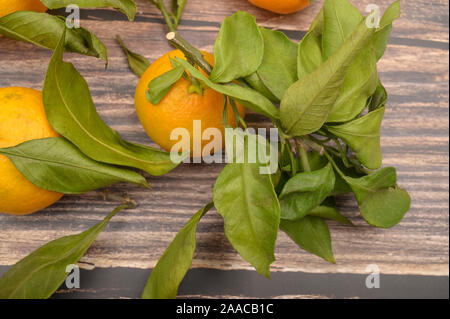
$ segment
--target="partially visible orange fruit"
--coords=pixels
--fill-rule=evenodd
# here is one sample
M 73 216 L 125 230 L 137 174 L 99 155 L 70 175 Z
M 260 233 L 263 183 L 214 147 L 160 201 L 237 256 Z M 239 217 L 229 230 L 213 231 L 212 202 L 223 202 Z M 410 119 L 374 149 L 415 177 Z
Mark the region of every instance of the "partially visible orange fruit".
M 14 87 L 0 88 L 0 148 L 5 148 L 15 146 L 29 140 L 50 137 L 59 137 L 58 133 L 54 131 L 47 120 L 42 99 L 42 93 L 33 89 Z M 0 212 L 15 215 L 20 215 L 29 214 L 43 209 L 53 204 L 61 198 L 63 194 L 45 190 L 38 187 L 27 180 L 15 167 L 11 161 L 6 157 L 0 154 Z
M 17 11 L 27 11 L 46 12 L 47 8 L 44 6 L 40 0 L 1 0 L 0 3 L 0 17 L 2 17 Z
M 288 14 L 296 12 L 306 7 L 310 4 L 310 0 L 248 0 L 254 5 L 259 7 L 276 13 L 283 14 Z

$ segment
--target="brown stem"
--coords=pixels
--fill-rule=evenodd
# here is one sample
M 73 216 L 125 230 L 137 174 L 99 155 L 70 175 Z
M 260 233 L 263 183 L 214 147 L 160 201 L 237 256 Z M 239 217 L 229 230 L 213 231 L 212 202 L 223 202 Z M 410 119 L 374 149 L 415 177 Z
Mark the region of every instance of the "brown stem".
M 199 66 L 203 71 L 209 75 L 212 71 L 212 67 L 204 58 L 203 54 L 197 49 L 190 44 L 176 32 L 169 32 L 166 36 L 167 40 L 175 47 L 184 53 L 188 61 L 192 64 Z

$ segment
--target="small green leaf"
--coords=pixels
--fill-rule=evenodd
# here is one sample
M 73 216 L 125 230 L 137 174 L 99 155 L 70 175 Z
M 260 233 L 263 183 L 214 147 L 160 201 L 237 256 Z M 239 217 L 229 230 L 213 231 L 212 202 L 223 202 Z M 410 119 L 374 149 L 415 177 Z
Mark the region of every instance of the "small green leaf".
M 14 39 L 31 43 L 35 45 L 53 50 L 57 47 L 58 42 L 63 32 L 66 28 L 64 19 L 59 17 L 50 15 L 46 13 L 42 13 L 25 11 L 18 11 L 4 17 L 0 18 L 0 33 L 6 36 Z M 94 34 L 83 28 L 75 28 L 73 29 L 67 29 L 65 40 L 65 50 L 67 51 L 100 58 L 107 62 L 107 49 L 103 44 Z
M 201 218 L 212 208 L 213 204 L 211 203 L 205 206 L 194 215 L 189 221 L 180 231 L 161 257 L 151 274 L 142 295 L 142 299 L 172 299 L 176 298 L 179 286 L 191 266 L 196 247 L 196 232 L 197 226 Z
M 76 264 L 85 253 L 108 223 L 117 213 L 124 209 L 134 208 L 135 207 L 125 204 L 118 207 L 101 222 L 86 231 L 79 234 L 63 237 L 50 242 L 35 251 L 11 267 L 0 279 L 0 299 L 47 299 L 57 290 L 64 281 L 67 276 L 66 269 L 68 265 Z
M 347 176 L 342 176 L 348 184 L 349 184 L 353 191 L 358 202 L 358 203 L 362 204 L 368 196 L 372 193 L 374 193 L 378 190 L 395 186 L 397 179 L 396 170 L 392 167 L 385 167 L 371 174 L 358 178 L 351 177 Z
M 311 210 L 319 205 L 328 197 L 333 190 L 335 181 L 335 176 L 331 164 L 327 164 L 324 168 L 310 172 L 303 172 L 296 175 L 289 180 L 285 185 L 280 195 L 281 217 L 283 219 L 295 220 L 300 219 L 307 215 Z
M 382 163 L 382 154 L 380 142 L 380 133 L 381 125 L 386 107 L 381 107 L 355 120 L 340 125 L 332 126 L 333 125 L 326 126 L 327 130 L 333 134 L 339 137 L 349 146 L 355 151 L 358 158 L 363 165 L 370 169 L 378 169 Z
M 320 217 L 326 219 L 337 221 L 344 224 L 348 225 L 353 226 L 353 224 L 350 220 L 345 217 L 337 210 L 334 198 L 333 197 L 329 197 L 319 206 L 316 207 L 310 211 L 307 215 L 312 216 Z
M 300 79 L 289 88 L 281 102 L 280 111 L 281 120 L 283 129 L 286 134 L 292 136 L 300 136 L 312 133 L 320 129 L 325 122 L 329 114 L 339 95 L 347 71 L 352 62 L 373 35 L 374 30 L 366 27 L 365 21 L 362 21 L 346 42 L 327 60 L 311 73 Z
M 277 98 L 276 102 L 281 101 L 286 91 L 297 79 L 297 59 L 298 45 L 289 39 L 283 32 L 261 28 L 260 28 L 264 41 L 264 56 L 261 64 L 257 71 L 260 78 L 269 91 Z
M 85 155 L 72 144 L 63 138 L 47 138 L 45 139 L 32 140 L 13 147 L 0 149 L 0 154 L 4 155 L 11 159 L 16 168 L 31 182 L 38 187 L 48 190 L 68 194 L 79 194 L 98 189 L 113 184 L 120 182 L 127 182 L 136 184 L 145 187 L 149 187 L 144 177 L 133 171 L 118 167 L 94 161 Z
M 360 210 L 362 216 L 370 225 L 383 228 L 388 228 L 392 227 L 402 220 L 403 217 L 410 207 L 410 198 L 407 192 L 401 189 L 396 186 L 397 177 L 395 168 L 391 167 L 386 167 L 368 175 L 359 178 L 355 178 L 344 176 L 343 177 L 352 189 L 358 202 Z
M 229 163 L 222 171 L 216 181 L 213 192 L 214 203 L 218 211 L 225 220 L 225 234 L 232 245 L 242 257 L 254 266 L 257 272 L 269 278 L 270 274 L 270 264 L 275 260 L 274 251 L 280 220 L 280 206 L 271 180 L 271 176 L 266 174 L 260 174 L 261 163 L 251 163 L 247 160 L 243 163 Z M 244 150 L 248 151 L 248 137 L 245 137 Z
M 388 96 L 386 90 L 382 84 L 381 81 L 379 81 L 376 89 L 373 95 L 371 96 L 370 101 L 369 108 L 369 112 L 371 112 L 386 105 L 388 98 Z
M 148 94 L 146 94 L 148 101 L 154 105 L 158 104 L 166 95 L 171 89 L 174 84 L 179 81 L 185 71 L 184 67 L 179 64 L 171 70 L 157 77 L 151 81 L 148 85 Z
M 179 162 L 173 162 L 169 153 L 163 152 L 146 146 L 128 142 L 122 139 L 119 134 L 106 125 L 97 112 L 91 97 L 87 83 L 71 63 L 63 62 L 63 46 L 65 36 L 64 32 L 50 62 L 44 84 L 43 93 L 44 105 L 47 117 L 52 127 L 80 149 L 84 154 L 97 161 L 110 164 L 133 167 L 143 170 L 152 175 L 163 175 L 177 166 Z M 181 162 L 183 157 L 179 158 Z
M 143 76 L 142 75 L 147 69 L 150 65 L 150 62 L 144 57 L 140 55 L 129 50 L 125 45 L 122 40 L 119 36 L 117 36 L 117 40 L 125 53 L 127 56 L 128 61 L 130 69 L 139 77 Z
M 331 238 L 330 233 L 327 225 L 322 218 L 313 216 L 306 216 L 301 219 L 293 221 L 289 220 L 281 220 L 280 227 L 293 241 L 303 249 L 320 257 L 332 263 L 336 263 L 332 251 Z
M 217 84 L 208 79 L 205 75 L 186 61 L 176 57 L 176 61 L 182 65 L 190 74 L 192 76 L 202 81 L 205 85 L 218 92 L 238 100 L 241 104 L 258 113 L 265 115 L 274 120 L 279 119 L 279 114 L 278 110 L 270 100 L 258 92 L 252 89 L 235 83 L 223 84 Z
M 374 44 L 375 50 L 375 54 L 378 61 L 383 55 L 384 55 L 392 29 L 392 25 L 393 21 L 400 17 L 401 12 L 400 7 L 400 1 L 398 0 L 391 4 L 385 12 L 380 22 L 380 28 L 375 34 Z
M 409 195 L 405 190 L 398 188 L 384 188 L 368 195 L 360 206 L 361 215 L 372 226 L 383 228 L 390 228 L 399 223 L 410 208 L 411 203 L 411 199 Z
M 210 80 L 217 83 L 227 83 L 237 79 L 246 77 L 257 71 L 263 59 L 264 49 L 264 43 L 262 35 L 254 17 L 248 13 L 240 11 L 227 18 L 226 17 L 221 27 L 215 43 L 214 52 L 215 64 L 210 77 Z
M 64 8 L 71 4 L 76 5 L 81 8 L 99 8 L 110 7 L 114 8 L 123 13 L 127 16 L 130 21 L 133 21 L 136 13 L 136 5 L 133 0 L 40 0 L 47 8 L 51 9 L 55 9 Z

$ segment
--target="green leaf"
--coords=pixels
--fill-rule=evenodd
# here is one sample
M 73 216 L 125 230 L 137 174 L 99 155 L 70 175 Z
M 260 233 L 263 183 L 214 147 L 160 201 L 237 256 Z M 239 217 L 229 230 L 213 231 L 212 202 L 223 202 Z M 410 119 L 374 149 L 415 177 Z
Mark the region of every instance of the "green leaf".
M 248 13 L 240 11 L 228 17 L 223 22 L 216 40 L 214 50 L 215 64 L 210 76 L 210 80 L 217 83 L 227 83 L 237 79 L 246 77 L 257 71 L 263 59 L 264 49 L 264 41 L 262 35 L 254 17 Z
M 280 111 L 282 126 L 285 133 L 291 136 L 300 136 L 312 133 L 320 129 L 325 122 L 331 109 L 336 101 L 344 81 L 345 75 L 352 61 L 356 58 L 360 51 L 366 44 L 373 34 L 375 30 L 367 28 L 365 21 L 362 21 L 346 42 L 326 61 L 319 66 L 316 70 L 300 79 L 290 87 L 281 102 Z
M 64 19 L 59 17 L 50 15 L 46 13 L 41 13 L 25 11 L 19 11 L 0 18 L 0 33 L 6 36 L 14 39 L 31 43 L 44 48 L 55 49 L 63 32 L 66 28 Z M 83 28 L 66 29 L 65 51 L 67 51 L 100 58 L 107 62 L 107 49 L 103 44 L 94 34 Z
M 322 37 L 324 18 L 322 9 L 316 17 L 311 25 L 309 30 L 300 42 L 298 50 L 297 68 L 298 74 L 298 78 L 300 79 L 307 75 L 311 73 L 318 67 L 322 64 L 323 60 L 322 47 Z
M 330 233 L 327 225 L 322 218 L 313 216 L 306 216 L 301 219 L 293 221 L 289 220 L 281 220 L 280 227 L 293 241 L 303 249 L 320 257 L 332 263 L 336 263 L 332 251 L 331 238 Z
M 372 95 L 377 86 L 378 80 L 378 74 L 376 65 L 376 61 L 373 39 L 361 51 L 352 63 L 348 70 L 339 95 L 327 119 L 327 122 L 345 122 L 353 119 L 362 112 L 365 107 L 368 97 Z M 324 59 L 326 59 L 334 53 L 351 35 L 363 18 L 359 11 L 347 0 L 327 0 L 324 6 L 324 15 L 325 13 L 323 36 L 323 45 Z
M 391 4 L 385 12 L 380 22 L 380 28 L 375 34 L 374 45 L 375 43 L 375 51 L 376 59 L 378 60 L 384 55 L 392 29 L 392 22 L 400 17 L 401 12 L 400 7 L 400 1 L 398 0 Z
M 335 176 L 331 164 L 329 164 L 321 169 L 310 172 L 303 172 L 296 175 L 289 180 L 285 185 L 280 195 L 281 217 L 283 219 L 295 220 L 300 219 L 307 215 L 311 210 L 319 205 L 328 197 L 333 190 L 335 181 Z
M 353 119 L 365 108 L 367 99 L 374 91 L 377 85 L 378 78 L 375 55 L 373 48 L 369 43 L 361 52 L 353 62 L 349 68 L 347 73 L 338 98 L 335 103 L 327 119 L 327 122 L 345 122 Z M 323 47 L 324 59 L 326 59 L 334 53 L 351 35 L 363 18 L 359 11 L 347 0 L 327 0 L 324 6 L 324 14 Z
M 337 221 L 344 224 L 352 226 L 354 226 L 354 225 L 350 220 L 345 217 L 337 210 L 335 202 L 333 197 L 329 197 L 319 206 L 316 207 L 310 211 L 307 215 L 312 216 L 320 217 L 326 219 Z
M 358 202 L 360 210 L 362 216 L 370 225 L 383 228 L 388 228 L 392 227 L 401 221 L 405 214 L 409 210 L 411 200 L 407 192 L 401 189 L 396 186 L 397 177 L 395 168 L 391 167 L 386 167 L 376 172 L 359 178 L 355 178 L 343 176 L 352 189 Z
M 244 259 L 253 265 L 258 273 L 270 278 L 270 264 L 275 260 L 274 251 L 280 220 L 280 206 L 271 180 L 271 176 L 260 172 L 261 163 L 251 163 L 247 160 L 243 163 L 229 163 L 219 175 L 214 186 L 213 195 L 215 207 L 225 220 L 225 234 L 232 245 Z M 245 137 L 244 150 L 248 149 L 248 137 Z
M 223 84 L 217 84 L 208 79 L 204 74 L 184 60 L 176 57 L 176 61 L 184 66 L 190 74 L 192 76 L 202 81 L 205 85 L 218 92 L 231 97 L 237 100 L 242 104 L 255 112 L 265 115 L 274 120 L 279 119 L 279 114 L 278 110 L 270 100 L 258 92 L 252 89 L 235 83 Z
M 133 167 L 141 169 L 152 175 L 161 175 L 167 173 L 179 164 L 172 162 L 170 154 L 141 145 L 128 142 L 122 139 L 119 134 L 106 125 L 96 111 L 86 82 L 71 63 L 62 62 L 63 49 L 64 37 L 64 32 L 61 40 L 54 53 L 48 68 L 43 90 L 43 99 L 47 118 L 54 129 L 78 147 L 84 154 L 97 161 L 105 163 Z
M 246 77 L 245 80 L 250 86 L 252 88 L 257 91 L 270 100 L 275 102 L 279 102 L 278 98 L 265 86 L 257 72 L 254 73 Z
M 4 155 L 11 159 L 16 168 L 31 182 L 38 187 L 48 190 L 68 194 L 78 194 L 87 192 L 120 182 L 127 182 L 136 184 L 145 187 L 149 187 L 144 177 L 133 171 L 118 167 L 94 161 L 85 155 L 72 144 L 63 138 L 47 138 L 28 141 L 14 147 L 0 149 L 0 154 Z
M 380 80 L 374 93 L 371 97 L 370 99 L 369 110 L 371 112 L 386 105 L 388 98 L 388 96 L 386 90 L 382 84 Z
M 358 26 L 363 19 L 363 17 L 357 8 L 352 5 L 348 0 L 326 0 L 323 7 L 324 20 L 322 40 L 323 56 L 324 60 L 326 60 L 334 54 L 345 42 Z
M 390 228 L 399 223 L 410 208 L 411 203 L 411 199 L 408 193 L 404 190 L 396 187 L 397 188 L 388 188 L 382 189 L 368 195 L 360 206 L 361 215 L 372 226 L 383 228 Z
M 76 5 L 81 8 L 99 8 L 110 7 L 114 8 L 123 13 L 127 16 L 130 21 L 133 21 L 136 13 L 136 5 L 133 0 L 40 0 L 44 5 L 50 9 L 55 9 L 64 8 L 71 4 Z
M 66 236 L 50 242 L 35 251 L 11 267 L 0 279 L 0 299 L 45 299 L 50 297 L 61 285 L 67 276 L 66 269 L 68 265 L 76 264 L 85 253 L 108 223 L 117 213 L 124 209 L 135 208 L 125 204 L 118 207 L 101 222 L 86 231 L 76 235 Z
M 347 176 L 343 176 L 343 177 L 352 189 L 359 204 L 362 204 L 369 195 L 379 190 L 395 186 L 397 179 L 396 170 L 392 167 L 387 167 L 379 170 L 371 174 L 358 178 L 351 177 Z
M 326 122 L 344 122 L 352 120 L 362 112 L 366 106 L 367 99 L 375 92 L 378 82 L 378 74 L 373 46 L 369 45 L 364 49 L 363 49 L 353 62 L 349 68 L 346 75 L 338 97 L 329 114 Z
M 148 85 L 148 90 L 146 96 L 148 101 L 154 105 L 158 104 L 166 95 L 171 89 L 174 84 L 179 81 L 185 71 L 184 66 L 179 64 L 171 70 L 157 77 L 151 81 Z
M 264 54 L 262 62 L 257 72 L 261 80 L 271 93 L 276 96 L 277 102 L 281 101 L 286 91 L 297 79 L 297 59 L 298 45 L 289 39 L 283 32 L 261 28 L 260 28 L 264 41 Z
M 125 53 L 127 56 L 128 61 L 130 69 L 139 77 L 143 76 L 142 75 L 147 69 L 150 65 L 150 62 L 144 57 L 140 55 L 129 50 L 125 45 L 120 37 L 118 35 L 117 40 Z
M 196 247 L 196 228 L 201 218 L 212 208 L 213 204 L 211 202 L 197 212 L 180 231 L 162 256 L 153 270 L 145 287 L 142 296 L 143 299 L 172 299 L 176 298 L 179 286 L 191 266 Z
M 350 122 L 334 126 L 326 126 L 327 130 L 333 134 L 339 137 L 349 146 L 355 151 L 358 158 L 363 165 L 370 169 L 378 169 L 382 163 L 382 154 L 380 142 L 380 133 L 381 125 L 386 107 L 382 107 L 370 112 L 364 116 Z

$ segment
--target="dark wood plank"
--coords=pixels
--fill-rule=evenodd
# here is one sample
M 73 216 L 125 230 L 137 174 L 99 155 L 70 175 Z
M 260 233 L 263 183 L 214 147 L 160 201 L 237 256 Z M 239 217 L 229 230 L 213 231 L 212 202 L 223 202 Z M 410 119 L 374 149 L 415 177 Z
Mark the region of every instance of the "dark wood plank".
M 331 265 L 299 249 L 281 232 L 278 241 L 274 271 L 301 271 L 315 273 L 344 273 L 363 274 L 368 264 L 376 263 L 383 273 L 448 276 L 448 214 L 449 210 L 448 157 L 449 134 L 448 109 L 448 1 L 403 1 L 403 16 L 395 25 L 392 42 L 378 68 L 390 97 L 383 128 L 384 164 L 398 167 L 400 184 L 411 192 L 413 208 L 401 224 L 390 230 L 371 229 L 362 221 L 352 198 L 344 197 L 339 203 L 341 209 L 358 227 L 352 228 L 330 222 L 337 265 Z M 177 232 L 194 212 L 211 199 L 211 192 L 214 181 L 223 165 L 181 165 L 167 176 L 148 178 L 154 189 L 150 191 L 127 185 L 118 185 L 112 190 L 125 190 L 141 204 L 138 209 L 118 215 L 105 230 L 83 260 L 98 267 L 121 267 L 152 268 Z M 138 1 L 139 13 L 135 22 L 127 22 L 123 16 L 110 10 L 85 11 L 82 24 L 96 33 L 108 47 L 110 58 L 109 67 L 105 71 L 102 62 L 88 57 L 67 55 L 87 80 L 99 111 L 106 122 L 128 139 L 143 143 L 151 143 L 139 123 L 133 107 L 134 90 L 138 80 L 128 69 L 125 59 L 114 38 L 118 32 L 131 48 L 153 60 L 171 49 L 164 40 L 166 30 L 157 13 L 143 0 Z M 66 196 L 52 207 L 35 215 L 23 217 L 0 215 L 0 265 L 10 265 L 49 240 L 86 229 L 104 216 L 114 207 L 113 203 L 103 202 L 99 193 L 94 192 L 80 196 Z M 281 17 L 250 6 L 245 0 L 223 0 L 211 1 L 189 0 L 181 31 L 185 37 L 200 48 L 211 51 L 220 21 L 227 15 L 238 9 L 251 11 L 263 25 L 292 31 L 290 35 L 298 40 L 314 17 L 323 0 L 299 14 Z M 31 45 L 0 38 L 0 86 L 22 86 L 40 89 L 51 53 Z M 232 249 L 223 234 L 223 224 L 217 212 L 210 212 L 199 226 L 199 246 L 193 268 L 252 269 Z M 256 127 L 267 126 L 268 122 L 260 116 L 250 113 L 247 118 L 250 125 Z M 360 10 L 373 1 L 364 0 L 357 3 Z M 390 1 L 375 1 L 385 8 Z

